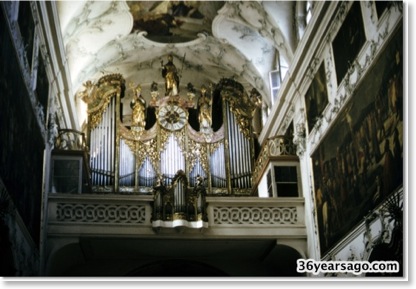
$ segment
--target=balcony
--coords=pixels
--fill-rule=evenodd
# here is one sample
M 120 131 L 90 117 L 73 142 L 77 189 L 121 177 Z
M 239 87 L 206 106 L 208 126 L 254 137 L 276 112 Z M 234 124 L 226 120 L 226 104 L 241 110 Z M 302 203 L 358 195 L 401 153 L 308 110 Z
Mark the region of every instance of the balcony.
M 168 186 L 148 186 L 146 193 L 117 193 L 110 187 L 107 193 L 90 193 L 90 171 L 85 154 L 85 141 L 83 135 L 68 129 L 60 134 L 55 145 L 55 153 L 52 158 L 52 180 L 48 203 L 48 235 L 60 237 L 115 236 L 133 237 L 186 234 L 195 236 L 250 237 L 255 236 L 261 238 L 289 237 L 302 238 L 306 237 L 304 214 L 304 199 L 300 197 L 261 198 L 250 196 L 219 196 L 207 190 L 206 185 L 188 184 L 186 176 L 179 172 Z M 293 144 L 282 136 L 270 140 L 263 149 L 254 175 L 260 176 L 269 162 L 277 156 L 295 157 Z M 80 156 L 66 156 L 70 153 L 83 152 Z
M 82 157 L 67 156 L 69 150 L 59 149 L 52 157 L 51 189 L 48 198 L 46 236 L 47 252 L 47 271 L 50 276 L 83 275 L 122 275 L 132 270 L 137 270 L 137 263 L 143 266 L 168 259 L 184 259 L 202 262 L 223 269 L 232 275 L 247 274 L 267 275 L 280 270 L 278 266 L 286 267 L 288 263 L 294 264 L 298 258 L 306 256 L 307 249 L 304 207 L 304 199 L 300 197 L 282 197 L 262 198 L 238 194 L 228 195 L 219 194 L 207 184 L 203 178 L 189 183 L 186 174 L 180 171 L 172 178 L 158 179 L 144 187 L 147 190 L 116 190 L 114 185 L 107 185 L 104 191 L 89 190 L 89 166 L 82 167 Z M 114 268 L 128 268 L 123 271 L 114 271 Z M 271 146 L 269 150 L 272 154 L 276 153 Z M 61 262 L 64 256 L 66 263 Z
M 278 161 L 293 160 L 298 161 L 298 158 L 296 154 L 296 147 L 293 143 L 291 139 L 285 136 L 274 136 L 276 137 L 269 138 L 262 147 L 262 148 L 256 162 L 255 168 L 253 174 L 253 183 L 258 184 L 264 173 L 267 168 L 268 164 L 272 161 Z
M 304 217 L 304 198 L 274 198 L 240 197 L 206 197 L 207 219 L 207 225 L 197 229 L 184 226 L 171 228 L 161 227 L 156 227 L 152 223 L 152 217 L 153 195 L 123 195 L 109 194 L 105 195 L 83 194 L 57 194 L 49 194 L 48 217 L 48 235 L 60 237 L 104 236 L 130 237 L 174 235 L 181 234 L 190 235 L 228 237 L 241 237 L 274 238 L 278 237 L 297 238 L 306 237 L 306 233 Z

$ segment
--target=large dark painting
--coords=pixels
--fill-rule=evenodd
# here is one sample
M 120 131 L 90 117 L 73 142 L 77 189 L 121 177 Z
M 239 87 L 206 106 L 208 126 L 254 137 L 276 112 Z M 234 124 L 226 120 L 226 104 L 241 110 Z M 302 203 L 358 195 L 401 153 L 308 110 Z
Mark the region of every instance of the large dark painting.
M 355 1 L 347 15 L 343 23 L 332 44 L 333 48 L 337 80 L 338 84 L 342 81 L 348 70 L 356 58 L 366 40 L 363 22 L 360 5 L 360 1 Z
M 32 16 L 31 7 L 31 3 L 28 1 L 19 1 L 19 7 L 18 22 L 21 35 L 25 46 L 25 50 L 29 66 L 31 67 L 32 63 L 34 38 L 35 24 Z
M 39 245 L 40 235 L 40 215 L 42 191 L 44 142 L 24 81 L 13 43 L 10 37 L 3 11 L 0 9 L 0 124 L 0 176 L 16 207 L 35 243 Z
M 39 54 L 39 59 L 38 57 L 39 62 L 37 75 L 37 79 L 36 88 L 35 92 L 37 96 L 39 102 L 42 106 L 43 110 L 43 116 L 46 117 L 48 103 L 49 89 L 49 84 L 45 68 L 45 64 L 43 60 L 43 58 L 41 54 Z
M 379 204 L 389 195 L 402 186 L 403 182 L 403 67 L 402 59 L 403 45 L 403 32 L 401 28 L 379 59 L 352 97 L 350 102 L 346 104 L 346 108 L 341 111 L 332 127 L 312 156 L 314 168 L 314 179 L 320 239 L 321 253 L 324 254 L 362 220 L 365 215 Z
M 322 63 L 315 76 L 305 96 L 305 102 L 306 108 L 307 120 L 309 131 L 311 131 L 319 118 L 321 117 L 324 110 L 328 103 L 328 96 L 325 77 L 325 68 L 323 63 Z

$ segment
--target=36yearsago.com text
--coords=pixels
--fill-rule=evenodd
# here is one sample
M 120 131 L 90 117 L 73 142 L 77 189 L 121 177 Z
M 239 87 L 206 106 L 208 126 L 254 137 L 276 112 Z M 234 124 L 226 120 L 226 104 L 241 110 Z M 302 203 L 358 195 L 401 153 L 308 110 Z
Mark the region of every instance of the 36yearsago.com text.
M 297 271 L 300 273 L 310 273 L 316 275 L 327 273 L 352 273 L 358 275 L 365 273 L 394 273 L 399 271 L 400 267 L 399 263 L 396 261 L 375 261 L 371 262 L 367 261 L 318 261 L 311 259 L 297 259 Z

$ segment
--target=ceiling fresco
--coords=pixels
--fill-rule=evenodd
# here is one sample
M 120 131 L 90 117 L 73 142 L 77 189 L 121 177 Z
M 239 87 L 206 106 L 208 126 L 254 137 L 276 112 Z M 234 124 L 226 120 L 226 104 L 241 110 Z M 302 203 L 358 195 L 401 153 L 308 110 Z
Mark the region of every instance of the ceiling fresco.
M 143 1 L 126 1 L 133 16 L 133 28 L 132 32 L 141 31 L 146 31 L 148 39 L 158 42 L 167 43 L 177 43 L 190 41 L 197 38 L 198 33 L 206 33 L 211 34 L 212 22 L 216 15 L 219 8 L 224 5 L 224 1 Z
M 217 83 L 223 77 L 231 77 L 245 86 L 249 92 L 254 87 L 263 97 L 265 102 L 270 104 L 269 87 L 269 71 L 276 69 L 276 53 L 289 65 L 296 47 L 295 14 L 296 1 L 114 1 L 57 1 L 56 7 L 74 93 L 83 89 L 83 84 L 88 80 L 94 81 L 106 74 L 121 73 L 128 83 L 141 84 L 143 93 L 150 89 L 150 84 L 154 82 L 162 84 L 164 80 L 161 75 L 161 62 L 166 61 L 169 54 L 173 55 L 173 62 L 180 70 L 182 91 L 186 91 L 186 85 L 191 82 L 196 89 L 209 83 Z

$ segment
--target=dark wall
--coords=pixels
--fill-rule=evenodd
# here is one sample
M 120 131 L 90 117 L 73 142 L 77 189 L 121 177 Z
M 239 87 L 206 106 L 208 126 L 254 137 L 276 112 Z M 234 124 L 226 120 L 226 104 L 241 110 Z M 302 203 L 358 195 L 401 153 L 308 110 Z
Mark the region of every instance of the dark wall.
M 325 253 L 352 230 L 356 225 L 363 221 L 365 216 L 392 194 L 403 186 L 403 142 L 404 138 L 403 105 L 403 27 L 399 26 L 395 35 L 369 72 L 355 91 L 351 99 L 339 113 L 331 128 L 312 156 L 314 167 L 315 194 L 319 228 L 321 252 Z
M 0 177 L 3 181 L 15 205 L 34 241 L 39 245 L 40 216 L 42 185 L 44 142 L 29 98 L 28 91 L 23 79 L 16 53 L 12 42 L 3 10 L 0 9 L 0 130 Z

